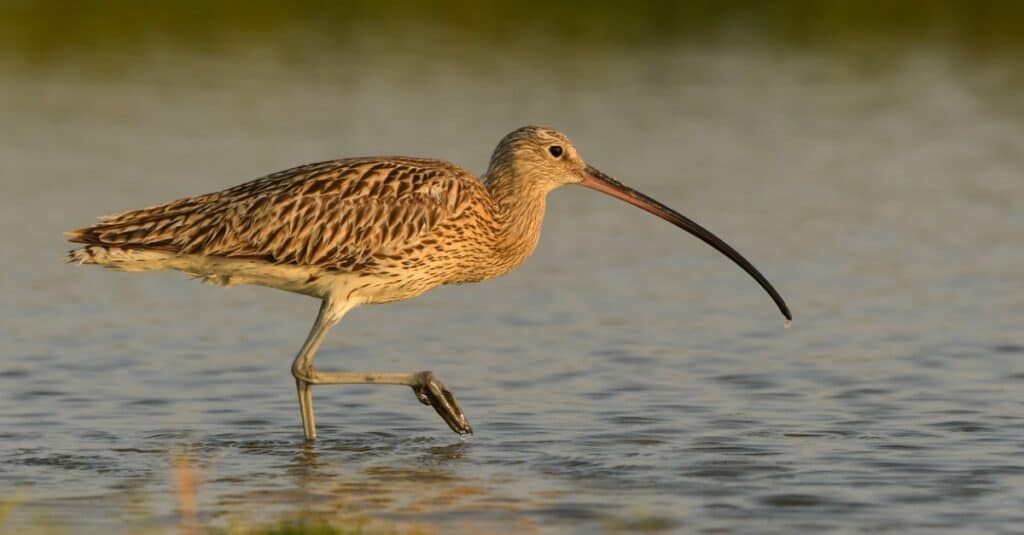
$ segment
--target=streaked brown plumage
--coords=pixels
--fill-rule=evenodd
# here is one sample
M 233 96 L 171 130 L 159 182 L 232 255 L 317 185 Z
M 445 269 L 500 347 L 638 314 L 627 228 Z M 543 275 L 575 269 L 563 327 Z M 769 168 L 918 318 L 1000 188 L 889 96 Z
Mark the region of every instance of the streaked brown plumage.
M 472 430 L 450 392 L 429 371 L 411 374 L 319 372 L 312 365 L 313 356 L 326 331 L 354 306 L 412 298 L 439 285 L 481 281 L 507 273 L 523 262 L 537 246 L 548 192 L 564 184 L 577 183 L 611 194 L 679 225 L 730 256 L 765 287 L 788 318 L 788 309 L 768 282 L 734 250 L 691 221 L 585 164 L 565 134 L 543 127 L 525 127 L 508 134 L 497 146 L 482 181 L 455 164 L 436 160 L 399 157 L 357 158 L 321 162 L 289 169 L 218 192 L 191 197 L 103 218 L 99 224 L 67 233 L 70 241 L 87 245 L 68 253 L 68 261 L 98 264 L 127 271 L 175 269 L 219 285 L 258 284 L 314 296 L 324 300 L 316 324 L 293 365 L 307 438 L 315 438 L 310 384 L 374 382 L 411 385 L 421 401 L 432 405 L 457 433 Z
M 99 224 L 69 234 L 72 241 L 131 250 L 136 249 L 307 267 L 313 279 L 338 273 L 358 273 L 365 278 L 396 279 L 403 273 L 417 274 L 409 295 L 393 296 L 387 300 L 413 296 L 439 284 L 480 280 L 497 274 L 497 265 L 487 262 L 499 237 L 496 205 L 481 182 L 458 166 L 435 160 L 399 158 L 357 158 L 311 164 L 283 171 L 216 193 L 202 195 L 113 216 Z M 448 248 L 449 255 L 437 255 L 447 249 L 439 242 L 463 234 L 469 226 L 480 232 L 479 239 L 467 243 L 464 249 Z M 196 276 L 218 275 L 197 270 Z M 380 302 L 367 295 L 368 302 Z

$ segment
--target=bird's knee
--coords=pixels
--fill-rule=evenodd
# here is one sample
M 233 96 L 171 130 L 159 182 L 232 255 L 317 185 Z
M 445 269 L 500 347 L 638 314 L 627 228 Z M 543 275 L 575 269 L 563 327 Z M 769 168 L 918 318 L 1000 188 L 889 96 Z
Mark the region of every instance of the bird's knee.
M 309 384 L 316 384 L 316 371 L 312 368 L 304 368 L 296 366 L 293 366 L 291 371 L 294 378 Z

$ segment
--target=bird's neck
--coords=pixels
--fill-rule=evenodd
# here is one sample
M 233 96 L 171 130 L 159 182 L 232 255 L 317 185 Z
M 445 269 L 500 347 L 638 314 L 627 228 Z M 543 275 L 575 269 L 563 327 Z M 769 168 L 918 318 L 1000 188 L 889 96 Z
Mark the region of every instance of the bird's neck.
M 495 268 L 498 274 L 506 273 L 520 264 L 532 253 L 538 244 L 545 211 L 547 191 L 528 177 L 518 176 L 512 173 L 493 173 L 491 169 L 484 178 L 484 182 L 488 189 L 494 202 L 494 219 L 496 223 L 494 242 L 497 264 Z

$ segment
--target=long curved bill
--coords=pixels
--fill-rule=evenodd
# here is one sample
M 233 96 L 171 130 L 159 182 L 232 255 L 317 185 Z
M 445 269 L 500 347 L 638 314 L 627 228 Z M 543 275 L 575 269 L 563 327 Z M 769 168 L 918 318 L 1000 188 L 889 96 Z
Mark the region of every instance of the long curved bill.
M 588 164 L 584 173 L 584 179 L 580 185 L 599 191 L 638 207 L 661 218 L 694 235 L 732 260 L 757 281 L 770 296 L 787 320 L 792 320 L 791 312 L 783 299 L 767 279 L 746 259 L 728 244 L 700 225 L 650 197 L 623 184 Z

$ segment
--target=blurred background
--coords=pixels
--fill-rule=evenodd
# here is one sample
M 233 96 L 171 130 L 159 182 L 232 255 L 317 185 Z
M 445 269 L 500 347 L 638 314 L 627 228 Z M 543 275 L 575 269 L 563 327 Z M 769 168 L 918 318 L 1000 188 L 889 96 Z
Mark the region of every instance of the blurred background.
M 0 1 L 0 221 L 5 245 L 0 290 L 0 528 L 131 531 L 185 528 L 265 530 L 310 519 L 340 529 L 429 532 L 506 530 L 539 532 L 975 529 L 1010 533 L 1024 522 L 1024 86 L 1024 3 L 1008 1 L 819 1 L 557 2 L 168 2 Z M 61 264 L 64 230 L 88 225 L 96 216 L 220 189 L 301 163 L 350 156 L 394 154 L 443 158 L 481 173 L 500 136 L 524 124 L 545 124 L 566 131 L 589 162 L 706 225 L 750 258 L 788 299 L 796 319 L 790 330 L 755 283 L 709 247 L 636 209 L 575 187 L 552 193 L 542 243 L 532 259 L 508 277 L 479 285 L 440 289 L 410 302 L 356 310 L 330 335 L 316 361 L 325 369 L 434 370 L 457 394 L 478 435 L 461 441 L 404 389 L 329 386 L 316 391 L 321 441 L 304 445 L 289 366 L 316 313 L 315 301 L 261 288 L 216 289 L 172 273 L 131 275 Z

